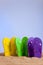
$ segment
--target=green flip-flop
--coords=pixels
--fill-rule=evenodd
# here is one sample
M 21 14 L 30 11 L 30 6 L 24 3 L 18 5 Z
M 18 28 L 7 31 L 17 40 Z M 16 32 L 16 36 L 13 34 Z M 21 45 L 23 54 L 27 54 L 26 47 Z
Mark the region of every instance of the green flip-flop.
M 22 51 L 21 42 L 20 38 L 16 38 L 16 46 L 17 54 L 18 56 L 22 56 Z
M 22 52 L 23 56 L 28 56 L 28 37 L 23 37 L 22 40 L 22 48 L 23 54 Z

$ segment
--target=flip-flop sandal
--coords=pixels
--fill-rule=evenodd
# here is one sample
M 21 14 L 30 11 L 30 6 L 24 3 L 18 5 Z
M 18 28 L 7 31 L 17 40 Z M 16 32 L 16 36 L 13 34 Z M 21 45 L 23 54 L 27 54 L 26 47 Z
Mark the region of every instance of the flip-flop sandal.
M 28 40 L 28 56 L 30 57 L 34 57 L 34 54 L 33 43 L 34 38 L 32 37 L 31 36 Z
M 34 37 L 34 45 L 33 43 L 34 49 L 34 57 L 39 57 L 39 59 L 42 55 L 42 42 L 40 38 L 36 37 L 35 39 Z
M 8 38 L 4 38 L 2 42 L 3 43 L 4 51 L 5 56 L 11 56 L 10 47 L 10 39 Z
M 17 54 L 18 56 L 22 56 L 22 50 L 21 43 L 22 45 L 21 40 L 20 38 L 16 38 L 16 46 Z
M 22 40 L 22 52 L 23 56 L 28 56 L 28 37 L 23 37 Z
M 16 56 L 16 37 L 12 37 L 10 40 L 11 48 L 11 56 Z

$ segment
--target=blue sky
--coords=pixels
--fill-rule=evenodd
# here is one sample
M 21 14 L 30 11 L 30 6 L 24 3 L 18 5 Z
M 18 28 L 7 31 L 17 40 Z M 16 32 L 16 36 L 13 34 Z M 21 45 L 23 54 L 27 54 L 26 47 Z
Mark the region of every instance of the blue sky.
M 0 0 L 0 52 L 1 52 L 5 51 L 3 49 L 2 43 L 2 39 L 5 37 L 9 37 L 10 38 L 14 36 L 19 37 L 22 39 L 23 36 L 33 37 L 31 36 L 36 37 L 40 37 L 42 40 L 43 42 L 43 0 Z

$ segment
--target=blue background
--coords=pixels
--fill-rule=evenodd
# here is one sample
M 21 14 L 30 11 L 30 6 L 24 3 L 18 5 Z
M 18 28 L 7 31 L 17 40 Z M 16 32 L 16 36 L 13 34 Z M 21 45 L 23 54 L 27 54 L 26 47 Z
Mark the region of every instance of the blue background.
M 0 52 L 1 52 L 5 51 L 3 49 L 2 43 L 2 39 L 5 37 L 9 37 L 10 38 L 14 36 L 22 38 L 24 36 L 32 37 L 30 36 L 36 37 L 40 37 L 42 40 L 43 42 L 43 0 L 0 0 Z

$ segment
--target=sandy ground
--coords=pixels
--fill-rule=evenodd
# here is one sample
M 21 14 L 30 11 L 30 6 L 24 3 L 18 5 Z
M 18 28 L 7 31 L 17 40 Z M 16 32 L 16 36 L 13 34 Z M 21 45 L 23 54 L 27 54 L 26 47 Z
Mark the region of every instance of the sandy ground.
M 32 57 L 34 58 L 25 57 L 21 57 L 13 56 L 15 57 L 12 56 L 8 57 L 2 56 L 5 54 L 1 53 L 0 56 L 0 65 L 43 65 L 43 55 L 42 58 L 38 58 Z

